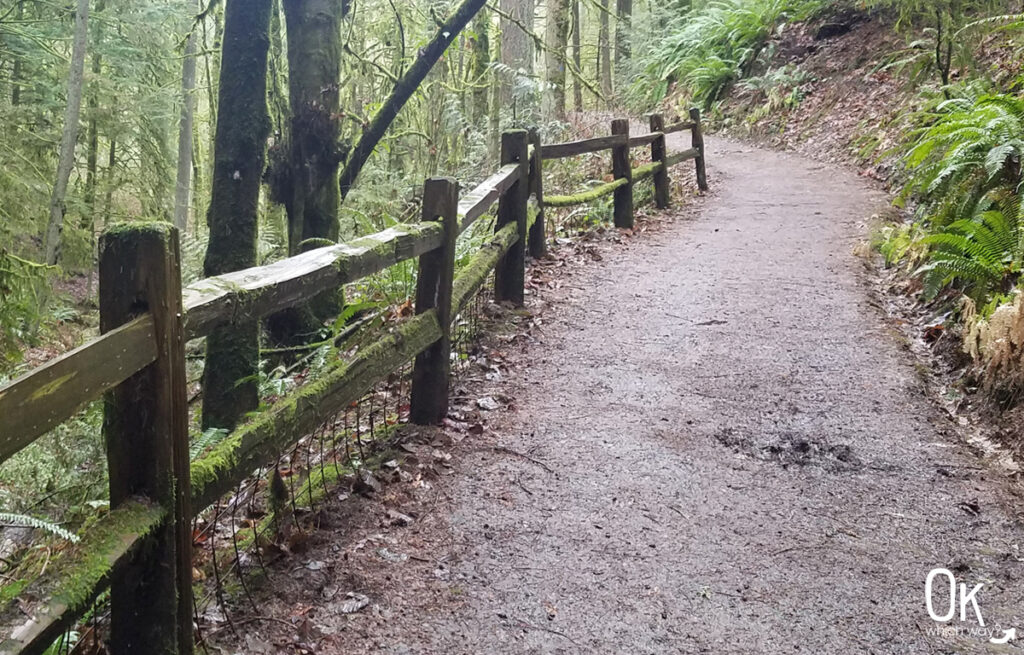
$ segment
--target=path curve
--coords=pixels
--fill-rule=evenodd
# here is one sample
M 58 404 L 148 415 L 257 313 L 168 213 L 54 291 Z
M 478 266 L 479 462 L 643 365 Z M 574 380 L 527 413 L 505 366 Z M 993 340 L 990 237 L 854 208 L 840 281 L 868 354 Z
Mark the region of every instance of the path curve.
M 925 396 L 910 356 L 869 298 L 854 247 L 864 236 L 867 217 L 884 207 L 885 199 L 847 171 L 714 138 L 708 142 L 712 194 L 693 218 L 629 240 L 573 280 L 571 294 L 545 315 L 535 341 L 521 351 L 503 392 L 515 400 L 515 408 L 498 421 L 495 448 L 466 448 L 440 504 L 397 549 L 428 543 L 433 562 L 415 575 L 396 573 L 408 595 L 431 592 L 436 600 L 418 607 L 400 597 L 380 599 L 384 619 L 358 628 L 360 640 L 388 653 L 903 653 L 1018 652 L 1016 646 L 990 646 L 975 634 L 937 635 L 924 606 L 925 577 L 932 568 L 947 567 L 969 586 L 985 584 L 978 597 L 988 629 L 1024 627 L 1021 505 L 1007 483 L 963 447 L 956 429 Z

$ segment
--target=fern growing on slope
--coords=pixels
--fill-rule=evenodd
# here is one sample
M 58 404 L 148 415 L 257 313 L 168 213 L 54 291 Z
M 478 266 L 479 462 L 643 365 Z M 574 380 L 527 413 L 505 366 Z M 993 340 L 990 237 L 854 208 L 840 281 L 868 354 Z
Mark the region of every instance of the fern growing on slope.
M 989 193 L 1015 194 L 1020 183 L 1021 157 L 1024 152 L 1024 100 L 1008 95 L 984 94 L 975 97 L 958 98 L 941 103 L 935 113 L 923 117 L 932 124 L 919 130 L 916 141 L 903 161 L 911 175 L 903 190 L 903 197 L 916 196 L 922 200 L 922 209 L 931 225 L 940 227 L 966 216 L 973 215 L 977 204 Z
M 924 265 L 918 271 L 923 277 L 926 297 L 933 298 L 944 288 L 958 286 L 982 305 L 992 294 L 1008 292 L 1019 276 L 1022 254 L 1020 229 L 1022 222 L 1020 197 L 1021 163 L 1024 152 L 1024 100 L 1015 96 L 985 93 L 966 88 L 965 96 L 942 102 L 934 110 L 922 112 L 920 119 L 926 125 L 918 130 L 913 145 L 904 158 L 908 179 L 901 193 L 903 199 L 913 197 L 919 201 L 918 218 L 929 233 L 917 242 L 927 249 Z
M 983 212 L 975 218 L 958 220 L 936 233 L 922 238 L 921 243 L 930 248 L 926 263 L 918 271 L 923 275 L 926 297 L 933 298 L 945 287 L 958 283 L 976 300 L 983 300 L 993 291 L 1005 291 L 1004 286 L 1015 281 L 1020 271 L 1020 255 L 1018 221 L 1019 203 L 1012 203 L 1017 205 L 1012 212 L 994 209 Z
M 731 84 L 748 76 L 774 34 L 787 22 L 804 20 L 825 4 L 820 0 L 715 0 L 676 17 L 664 31 L 668 34 L 655 45 L 638 54 L 638 62 L 643 68 L 629 92 L 631 101 L 636 105 L 653 104 L 661 101 L 673 83 L 682 83 L 689 97 L 709 108 L 716 103 Z

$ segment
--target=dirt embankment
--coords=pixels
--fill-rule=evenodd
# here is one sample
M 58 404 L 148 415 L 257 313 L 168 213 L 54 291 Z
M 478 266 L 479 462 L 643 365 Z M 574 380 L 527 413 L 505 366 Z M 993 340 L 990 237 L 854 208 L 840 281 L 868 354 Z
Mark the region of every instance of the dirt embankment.
M 909 83 L 885 68 L 886 59 L 906 45 L 906 39 L 894 31 L 891 17 L 844 6 L 807 23 L 785 26 L 768 45 L 768 51 L 773 53 L 769 67 L 754 72 L 759 75 L 788 66 L 799 73 L 802 81 L 793 86 L 784 85 L 775 90 L 800 99 L 786 106 L 777 95 L 773 105 L 769 92 L 734 86 L 725 105 L 721 129 L 734 136 L 754 140 L 769 146 L 798 152 L 815 160 L 853 165 L 863 176 L 887 182 L 894 171 L 891 160 L 883 155 L 896 146 L 906 117 L 906 108 L 913 103 L 914 95 Z

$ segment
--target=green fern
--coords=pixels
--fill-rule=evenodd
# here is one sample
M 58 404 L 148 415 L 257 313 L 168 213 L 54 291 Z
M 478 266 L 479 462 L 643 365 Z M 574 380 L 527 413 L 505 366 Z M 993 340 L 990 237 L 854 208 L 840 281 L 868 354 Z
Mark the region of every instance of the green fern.
M 77 535 L 53 523 L 30 516 L 26 515 L 0 512 L 0 523 L 17 525 L 26 527 L 43 530 L 49 533 L 60 537 L 72 543 L 78 543 L 80 539 Z
M 903 160 L 910 177 L 902 190 L 902 197 L 917 197 L 922 201 L 921 208 L 933 225 L 940 227 L 963 217 L 985 196 L 994 192 L 1005 196 L 1015 193 L 1020 180 L 1021 159 L 1024 154 L 1024 100 L 1013 95 L 981 94 L 943 102 L 933 111 L 922 112 L 916 119 L 928 124 L 915 132 L 915 143 Z M 966 93 L 971 94 L 978 89 L 967 89 Z
M 674 17 L 664 31 L 666 35 L 637 54 L 638 63 L 642 68 L 629 92 L 629 99 L 636 106 L 649 105 L 659 102 L 673 83 L 681 83 L 690 98 L 710 108 L 731 84 L 748 77 L 757 62 L 768 58 L 770 38 L 786 23 L 804 20 L 828 3 L 821 0 L 714 0 Z
M 993 293 L 1002 290 L 1008 281 L 1015 281 L 1020 271 L 1019 203 L 1010 203 L 1013 212 L 996 209 L 985 211 L 975 218 L 963 219 L 950 224 L 940 232 L 923 237 L 918 243 L 929 248 L 926 262 L 917 272 L 923 277 L 925 297 L 933 298 L 944 288 L 958 283 L 977 300 L 984 301 Z

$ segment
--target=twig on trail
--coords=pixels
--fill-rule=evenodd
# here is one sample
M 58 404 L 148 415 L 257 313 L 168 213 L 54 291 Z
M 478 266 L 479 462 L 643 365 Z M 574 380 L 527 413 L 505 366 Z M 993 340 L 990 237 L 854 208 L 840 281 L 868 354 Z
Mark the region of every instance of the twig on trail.
M 516 620 L 520 627 L 544 631 L 561 637 L 568 640 L 573 644 L 577 646 L 579 645 L 572 637 L 560 631 L 554 629 L 536 625 L 520 619 Z
M 272 622 L 281 624 L 293 629 L 296 629 L 298 626 L 286 620 L 273 617 L 256 616 L 241 620 L 237 620 L 233 623 L 235 627 L 257 622 Z M 230 625 L 225 625 L 207 633 L 207 636 L 211 636 L 216 634 L 231 627 Z
M 518 486 L 529 495 L 532 496 L 533 492 L 528 489 L 521 481 L 520 476 L 516 476 L 515 481 Z
M 664 506 L 678 514 L 682 518 L 686 519 L 688 518 L 681 510 L 676 507 L 672 505 L 664 505 Z
M 829 549 L 831 546 L 824 544 L 820 544 L 818 545 L 808 545 L 794 546 L 777 551 L 772 553 L 772 556 L 776 556 L 790 552 L 800 550 L 820 550 Z
M 542 461 L 523 453 L 504 446 L 493 446 L 492 450 L 520 457 L 536 464 L 540 466 L 553 475 L 557 475 L 555 471 L 548 465 Z

